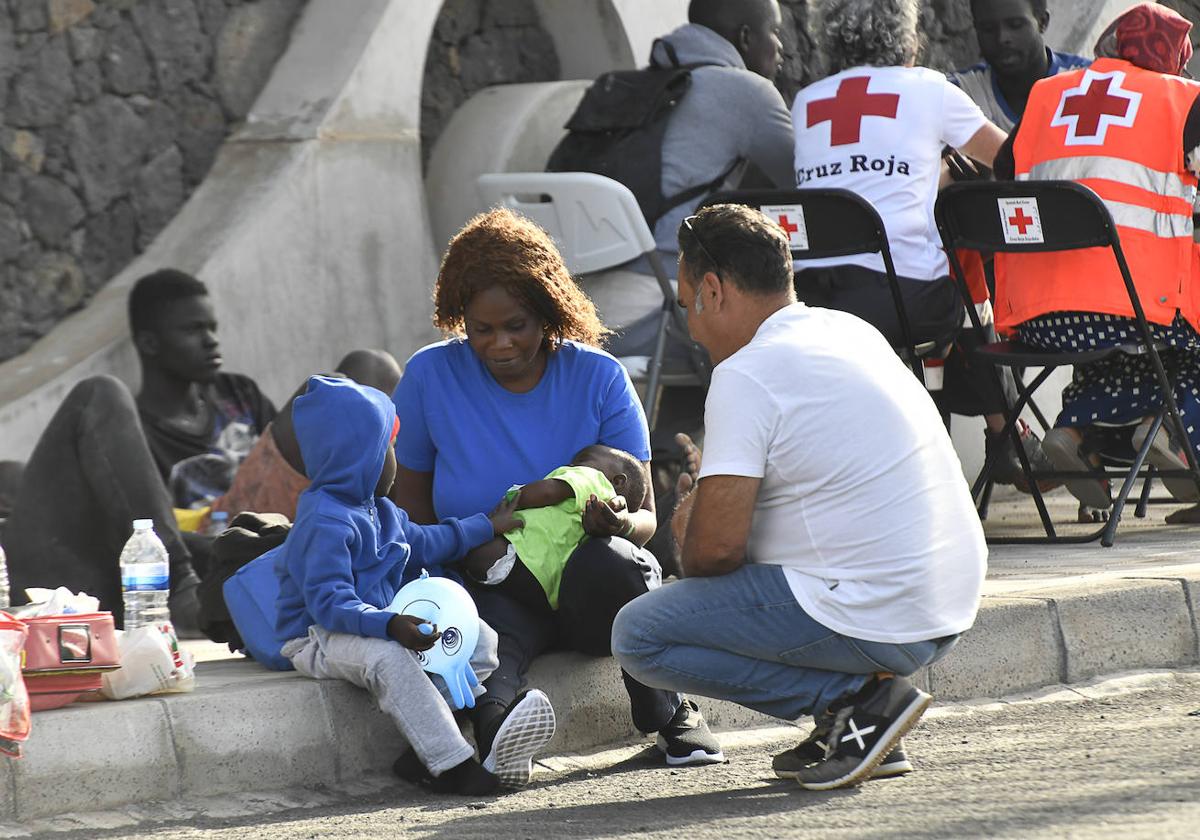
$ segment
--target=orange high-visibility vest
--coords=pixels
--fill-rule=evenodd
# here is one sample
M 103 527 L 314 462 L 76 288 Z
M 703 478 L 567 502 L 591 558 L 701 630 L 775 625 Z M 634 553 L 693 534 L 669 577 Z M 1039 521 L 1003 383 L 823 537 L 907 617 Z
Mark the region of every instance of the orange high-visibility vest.
M 1197 178 L 1184 167 L 1182 144 L 1184 123 L 1200 91 L 1200 84 L 1179 77 L 1147 71 L 1123 60 L 1101 59 L 1087 69 L 1060 74 L 1035 83 L 1013 145 L 1017 180 L 1074 180 L 1087 186 L 1101 196 L 1113 217 L 1147 320 L 1161 324 L 1170 324 L 1178 310 L 1195 326 L 1200 307 L 1192 212 L 1197 193 Z M 1087 249 L 1073 252 L 997 255 L 996 305 L 997 327 L 1006 329 L 1040 315 L 1057 311 L 1085 311 L 1132 317 L 1133 309 L 1110 249 Z

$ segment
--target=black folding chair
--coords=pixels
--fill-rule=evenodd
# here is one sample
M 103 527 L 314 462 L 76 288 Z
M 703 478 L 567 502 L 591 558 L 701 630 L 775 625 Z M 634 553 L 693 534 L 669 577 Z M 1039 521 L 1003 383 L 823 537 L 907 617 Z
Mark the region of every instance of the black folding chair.
M 838 189 L 795 189 L 791 190 L 742 190 L 717 193 L 705 201 L 703 206 L 725 203 L 739 204 L 755 207 L 782 226 L 789 235 L 793 259 L 816 259 L 874 253 L 881 255 L 901 332 L 902 344 L 896 349 L 921 382 L 925 382 L 922 359 L 945 347 L 948 342 L 930 341 L 914 345 L 911 325 L 900 289 L 884 225 L 877 211 L 869 202 L 851 191 Z
M 1160 356 L 1166 345 L 1153 339 L 1112 218 L 1103 201 L 1089 188 L 1071 181 L 956 183 L 942 191 L 935 205 L 935 219 L 954 275 L 975 329 L 982 329 L 957 252 L 960 248 L 988 253 L 1032 253 L 1104 248 L 1112 251 L 1132 307 L 1141 340 L 1109 348 L 1076 352 L 1047 351 L 1013 341 L 991 343 L 974 351 L 994 376 L 998 367 L 1044 368 L 1020 393 L 1017 403 L 1006 411 L 1005 433 L 1011 438 L 1034 499 L 1046 535 L 1042 537 L 993 537 L 989 542 L 1033 544 L 1085 543 L 1100 538 L 1102 546 L 1112 546 L 1125 503 L 1138 477 L 1145 480 L 1136 515 L 1144 517 L 1154 477 L 1184 477 L 1192 479 L 1200 490 L 1200 469 L 1173 396 L 1173 385 Z M 1035 392 L 1058 367 L 1096 362 L 1119 354 L 1149 357 L 1163 397 L 1163 408 L 1155 415 L 1150 432 L 1128 468 L 1102 468 L 1103 476 L 1123 479 L 1107 523 L 1090 534 L 1070 536 L 1057 535 L 1036 479 L 1102 478 L 1097 471 L 1032 470 L 1015 423 Z M 1164 423 L 1170 423 L 1176 440 L 1183 441 L 1188 470 L 1142 470 L 1153 440 Z M 971 490 L 979 506 L 998 452 L 988 457 Z

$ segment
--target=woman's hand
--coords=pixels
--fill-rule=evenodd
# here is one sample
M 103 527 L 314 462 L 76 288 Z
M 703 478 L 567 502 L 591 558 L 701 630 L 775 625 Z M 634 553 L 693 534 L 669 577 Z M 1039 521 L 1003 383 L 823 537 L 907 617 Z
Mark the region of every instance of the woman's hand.
M 435 625 L 431 625 L 424 619 L 415 616 L 398 614 L 389 619 L 387 630 L 390 637 L 406 648 L 416 651 L 424 651 L 430 649 L 437 642 L 441 635 Z M 432 632 L 425 634 L 419 629 L 422 625 L 432 628 Z
M 519 490 L 507 501 L 503 499 L 489 515 L 493 528 L 494 535 L 498 536 L 522 528 L 524 524 L 523 520 L 515 516 L 522 492 Z
M 624 497 L 616 497 L 617 506 L 599 500 L 595 495 L 591 495 L 586 503 L 582 516 L 582 524 L 586 533 L 594 537 L 611 537 L 616 536 L 627 537 L 633 531 L 633 523 L 625 507 Z

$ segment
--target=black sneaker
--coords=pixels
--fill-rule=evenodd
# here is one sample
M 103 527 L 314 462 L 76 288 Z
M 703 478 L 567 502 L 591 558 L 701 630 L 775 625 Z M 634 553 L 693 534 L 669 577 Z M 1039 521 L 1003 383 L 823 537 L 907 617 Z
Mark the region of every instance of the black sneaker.
M 503 786 L 516 787 L 528 784 L 533 772 L 533 757 L 544 748 L 554 735 L 556 727 L 555 713 L 547 696 L 541 690 L 533 689 L 518 696 L 510 706 L 493 739 L 491 749 L 481 764 L 485 770 L 496 775 Z
M 826 758 L 827 746 L 826 741 L 832 717 L 823 719 L 804 741 L 797 746 L 773 756 L 772 769 L 777 777 L 785 779 L 796 779 L 801 770 Z M 899 776 L 913 771 L 913 766 L 905 753 L 902 740 L 896 746 L 872 772 L 870 778 L 875 779 Z
M 898 746 L 901 739 L 917 722 L 932 700 L 931 696 L 914 687 L 907 679 L 897 676 L 885 679 L 872 678 L 862 689 L 831 710 L 833 718 L 829 733 L 827 756 L 822 760 L 797 771 L 796 777 L 801 787 L 812 790 L 825 790 L 858 784 L 870 777 L 874 769 Z
M 656 745 L 664 753 L 667 765 L 674 766 L 699 765 L 722 763 L 725 759 L 718 742 L 709 729 L 694 701 L 685 699 L 668 725 L 659 731 Z

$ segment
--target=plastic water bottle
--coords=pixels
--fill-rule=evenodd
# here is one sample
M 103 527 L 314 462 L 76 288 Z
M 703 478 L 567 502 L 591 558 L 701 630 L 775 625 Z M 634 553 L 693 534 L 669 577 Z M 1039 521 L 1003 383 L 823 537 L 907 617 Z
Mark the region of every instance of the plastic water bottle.
M 210 515 L 206 535 L 216 537 L 223 533 L 228 527 L 228 522 L 229 516 L 227 511 L 213 511 Z
M 0 609 L 6 609 L 11 605 L 10 594 L 10 587 L 7 567 L 6 556 L 2 546 L 0 546 Z
M 169 623 L 170 618 L 168 605 L 169 587 L 169 559 L 165 546 L 153 529 L 153 521 L 149 519 L 139 519 L 133 521 L 133 532 L 124 546 L 120 558 L 120 565 L 124 602 L 124 630 L 130 630 L 143 626 Z

